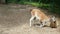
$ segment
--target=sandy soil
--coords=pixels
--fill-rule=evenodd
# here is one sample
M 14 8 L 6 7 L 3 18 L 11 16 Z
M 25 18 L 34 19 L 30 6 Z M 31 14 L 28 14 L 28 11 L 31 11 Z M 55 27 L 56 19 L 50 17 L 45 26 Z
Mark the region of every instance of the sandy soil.
M 27 5 L 0 5 L 0 34 L 60 34 L 60 26 L 58 26 L 57 28 L 43 27 L 43 28 L 40 28 L 40 27 L 35 27 L 35 26 L 29 27 L 29 19 L 30 19 L 31 15 L 30 15 L 30 8 L 35 8 L 35 7 L 32 7 Z M 59 18 L 58 19 L 59 19 Z M 60 20 L 59 20 L 60 21 Z

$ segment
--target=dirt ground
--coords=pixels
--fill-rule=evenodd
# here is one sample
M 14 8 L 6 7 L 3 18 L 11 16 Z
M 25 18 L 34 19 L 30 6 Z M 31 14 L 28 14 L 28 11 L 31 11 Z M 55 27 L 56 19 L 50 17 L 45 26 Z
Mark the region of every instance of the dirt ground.
M 36 7 L 32 7 L 27 5 L 0 5 L 0 34 L 60 34 L 60 26 L 59 26 L 56 28 L 44 27 L 43 28 L 32 26 L 31 28 L 29 25 L 29 20 L 31 16 L 30 13 L 30 8 L 34 8 Z M 58 17 L 57 20 L 58 18 L 58 23 L 60 21 Z

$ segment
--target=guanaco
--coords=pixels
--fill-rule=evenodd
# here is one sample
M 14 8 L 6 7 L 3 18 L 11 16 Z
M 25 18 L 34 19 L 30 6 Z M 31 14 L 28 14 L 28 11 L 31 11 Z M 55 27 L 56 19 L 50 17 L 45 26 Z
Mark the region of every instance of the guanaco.
M 52 18 L 52 21 L 56 21 L 55 18 L 55 16 L 50 17 L 48 16 L 40 10 L 38 9 L 32 9 L 31 12 L 30 24 L 30 28 L 32 23 L 32 22 L 36 17 L 36 21 L 38 19 L 39 20 L 41 25 L 39 26 L 42 27 L 45 25 L 47 24 L 45 23 L 48 23 Z

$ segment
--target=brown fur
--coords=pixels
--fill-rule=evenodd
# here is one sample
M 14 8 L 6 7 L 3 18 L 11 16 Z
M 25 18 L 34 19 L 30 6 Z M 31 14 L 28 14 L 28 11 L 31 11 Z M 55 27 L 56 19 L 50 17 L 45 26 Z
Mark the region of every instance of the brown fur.
M 53 28 L 57 28 L 57 25 L 55 20 L 53 23 L 53 20 L 50 24 L 50 27 Z
M 41 11 L 42 10 L 36 9 L 32 9 L 31 14 L 33 16 L 34 16 L 36 11 L 37 13 L 37 14 L 40 18 L 41 16 L 41 20 L 48 19 L 48 16 Z

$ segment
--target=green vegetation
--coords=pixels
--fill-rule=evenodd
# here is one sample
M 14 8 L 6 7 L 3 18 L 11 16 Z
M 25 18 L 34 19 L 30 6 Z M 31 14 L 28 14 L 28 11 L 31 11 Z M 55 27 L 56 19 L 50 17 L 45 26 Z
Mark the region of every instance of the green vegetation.
M 6 4 L 12 3 L 19 4 L 30 5 L 41 8 L 46 9 L 48 9 L 50 12 L 60 14 L 60 6 L 59 8 L 60 4 L 60 0 L 6 0 Z M 0 1 L 1 3 L 1 0 Z
M 42 6 L 48 7 L 51 5 L 42 3 L 34 2 L 19 2 L 19 4 L 25 4 L 34 6 L 39 7 L 44 7 Z

